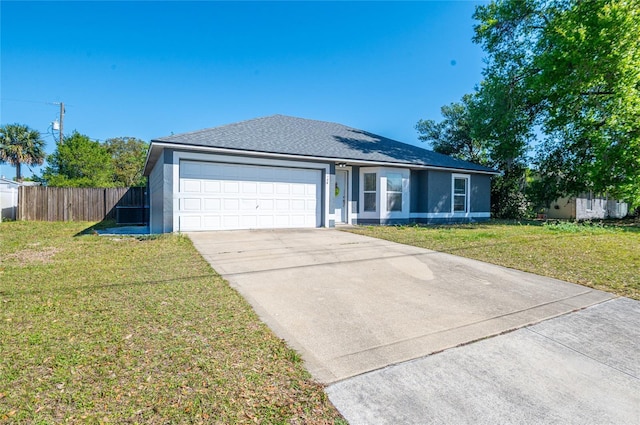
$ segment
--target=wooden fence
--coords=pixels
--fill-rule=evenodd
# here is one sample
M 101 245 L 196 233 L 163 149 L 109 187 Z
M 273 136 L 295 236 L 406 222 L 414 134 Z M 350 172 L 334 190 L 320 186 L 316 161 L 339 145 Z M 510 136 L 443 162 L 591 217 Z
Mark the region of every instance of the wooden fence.
M 136 207 L 143 208 L 146 204 L 146 187 L 120 188 L 65 188 L 34 186 L 20 186 L 18 196 L 18 220 L 51 221 L 99 221 L 116 218 L 116 207 Z

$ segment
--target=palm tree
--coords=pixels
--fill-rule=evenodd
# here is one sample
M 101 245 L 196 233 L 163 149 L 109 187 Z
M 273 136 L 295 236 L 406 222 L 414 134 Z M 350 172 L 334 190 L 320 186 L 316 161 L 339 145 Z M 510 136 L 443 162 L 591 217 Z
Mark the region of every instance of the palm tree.
M 42 139 L 40 133 L 36 130 L 30 129 L 27 125 L 15 124 L 8 124 L 0 127 L 0 162 L 5 162 L 16 166 L 16 181 L 22 181 L 21 168 L 21 164 L 34 165 L 42 165 L 46 155 L 44 149 L 45 142 Z

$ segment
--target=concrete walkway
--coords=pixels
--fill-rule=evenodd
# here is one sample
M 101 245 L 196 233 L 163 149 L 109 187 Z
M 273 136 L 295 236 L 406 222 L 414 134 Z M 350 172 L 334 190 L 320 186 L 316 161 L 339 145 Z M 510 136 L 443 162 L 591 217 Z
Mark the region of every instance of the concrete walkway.
M 249 301 L 265 323 L 301 354 L 309 371 L 318 381 L 329 384 L 392 365 L 418 358 L 463 344 L 499 334 L 608 300 L 613 295 L 581 286 L 441 253 L 329 229 L 304 230 L 203 232 L 189 234 L 196 247 L 217 271 Z

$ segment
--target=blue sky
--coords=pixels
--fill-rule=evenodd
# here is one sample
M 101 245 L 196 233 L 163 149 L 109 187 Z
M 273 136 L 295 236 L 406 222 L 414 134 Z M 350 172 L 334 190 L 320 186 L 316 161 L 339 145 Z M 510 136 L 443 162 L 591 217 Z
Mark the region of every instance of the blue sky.
M 49 124 L 58 118 L 59 108 L 54 102 L 65 102 L 64 134 L 76 130 L 98 140 L 122 136 L 137 137 L 147 141 L 157 137 L 202 129 L 267 115 L 280 114 L 336 122 L 420 146 L 414 126 L 419 119 L 439 119 L 441 106 L 458 100 L 481 81 L 483 51 L 471 41 L 473 34 L 473 11 L 478 3 L 466 1 L 374 2 L 39 2 L 0 1 L 1 24 L 0 55 L 0 124 L 23 123 L 42 132 L 50 154 L 56 148 Z M 3 163 L 0 174 L 15 177 L 15 169 Z

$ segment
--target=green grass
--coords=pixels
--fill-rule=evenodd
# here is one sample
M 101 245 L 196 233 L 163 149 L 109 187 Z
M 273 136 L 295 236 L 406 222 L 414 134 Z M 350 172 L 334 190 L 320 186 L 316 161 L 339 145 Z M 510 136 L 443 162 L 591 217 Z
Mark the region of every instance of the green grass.
M 290 349 L 265 326 L 242 297 L 211 269 L 195 250 L 188 238 L 175 235 L 148 238 L 76 236 L 92 223 L 59 223 L 10 222 L 0 224 L 0 422 L 45 424 L 62 423 L 344 423 L 319 384 L 312 382 L 298 354 Z
M 607 225 L 586 223 L 582 224 L 563 222 L 543 224 L 532 222 L 527 223 L 509 222 L 489 222 L 491 223 L 432 227 L 404 227 L 376 226 L 358 227 L 348 230 L 356 233 L 453 254 L 576 283 L 640 300 L 640 227 L 638 223 L 614 224 Z

